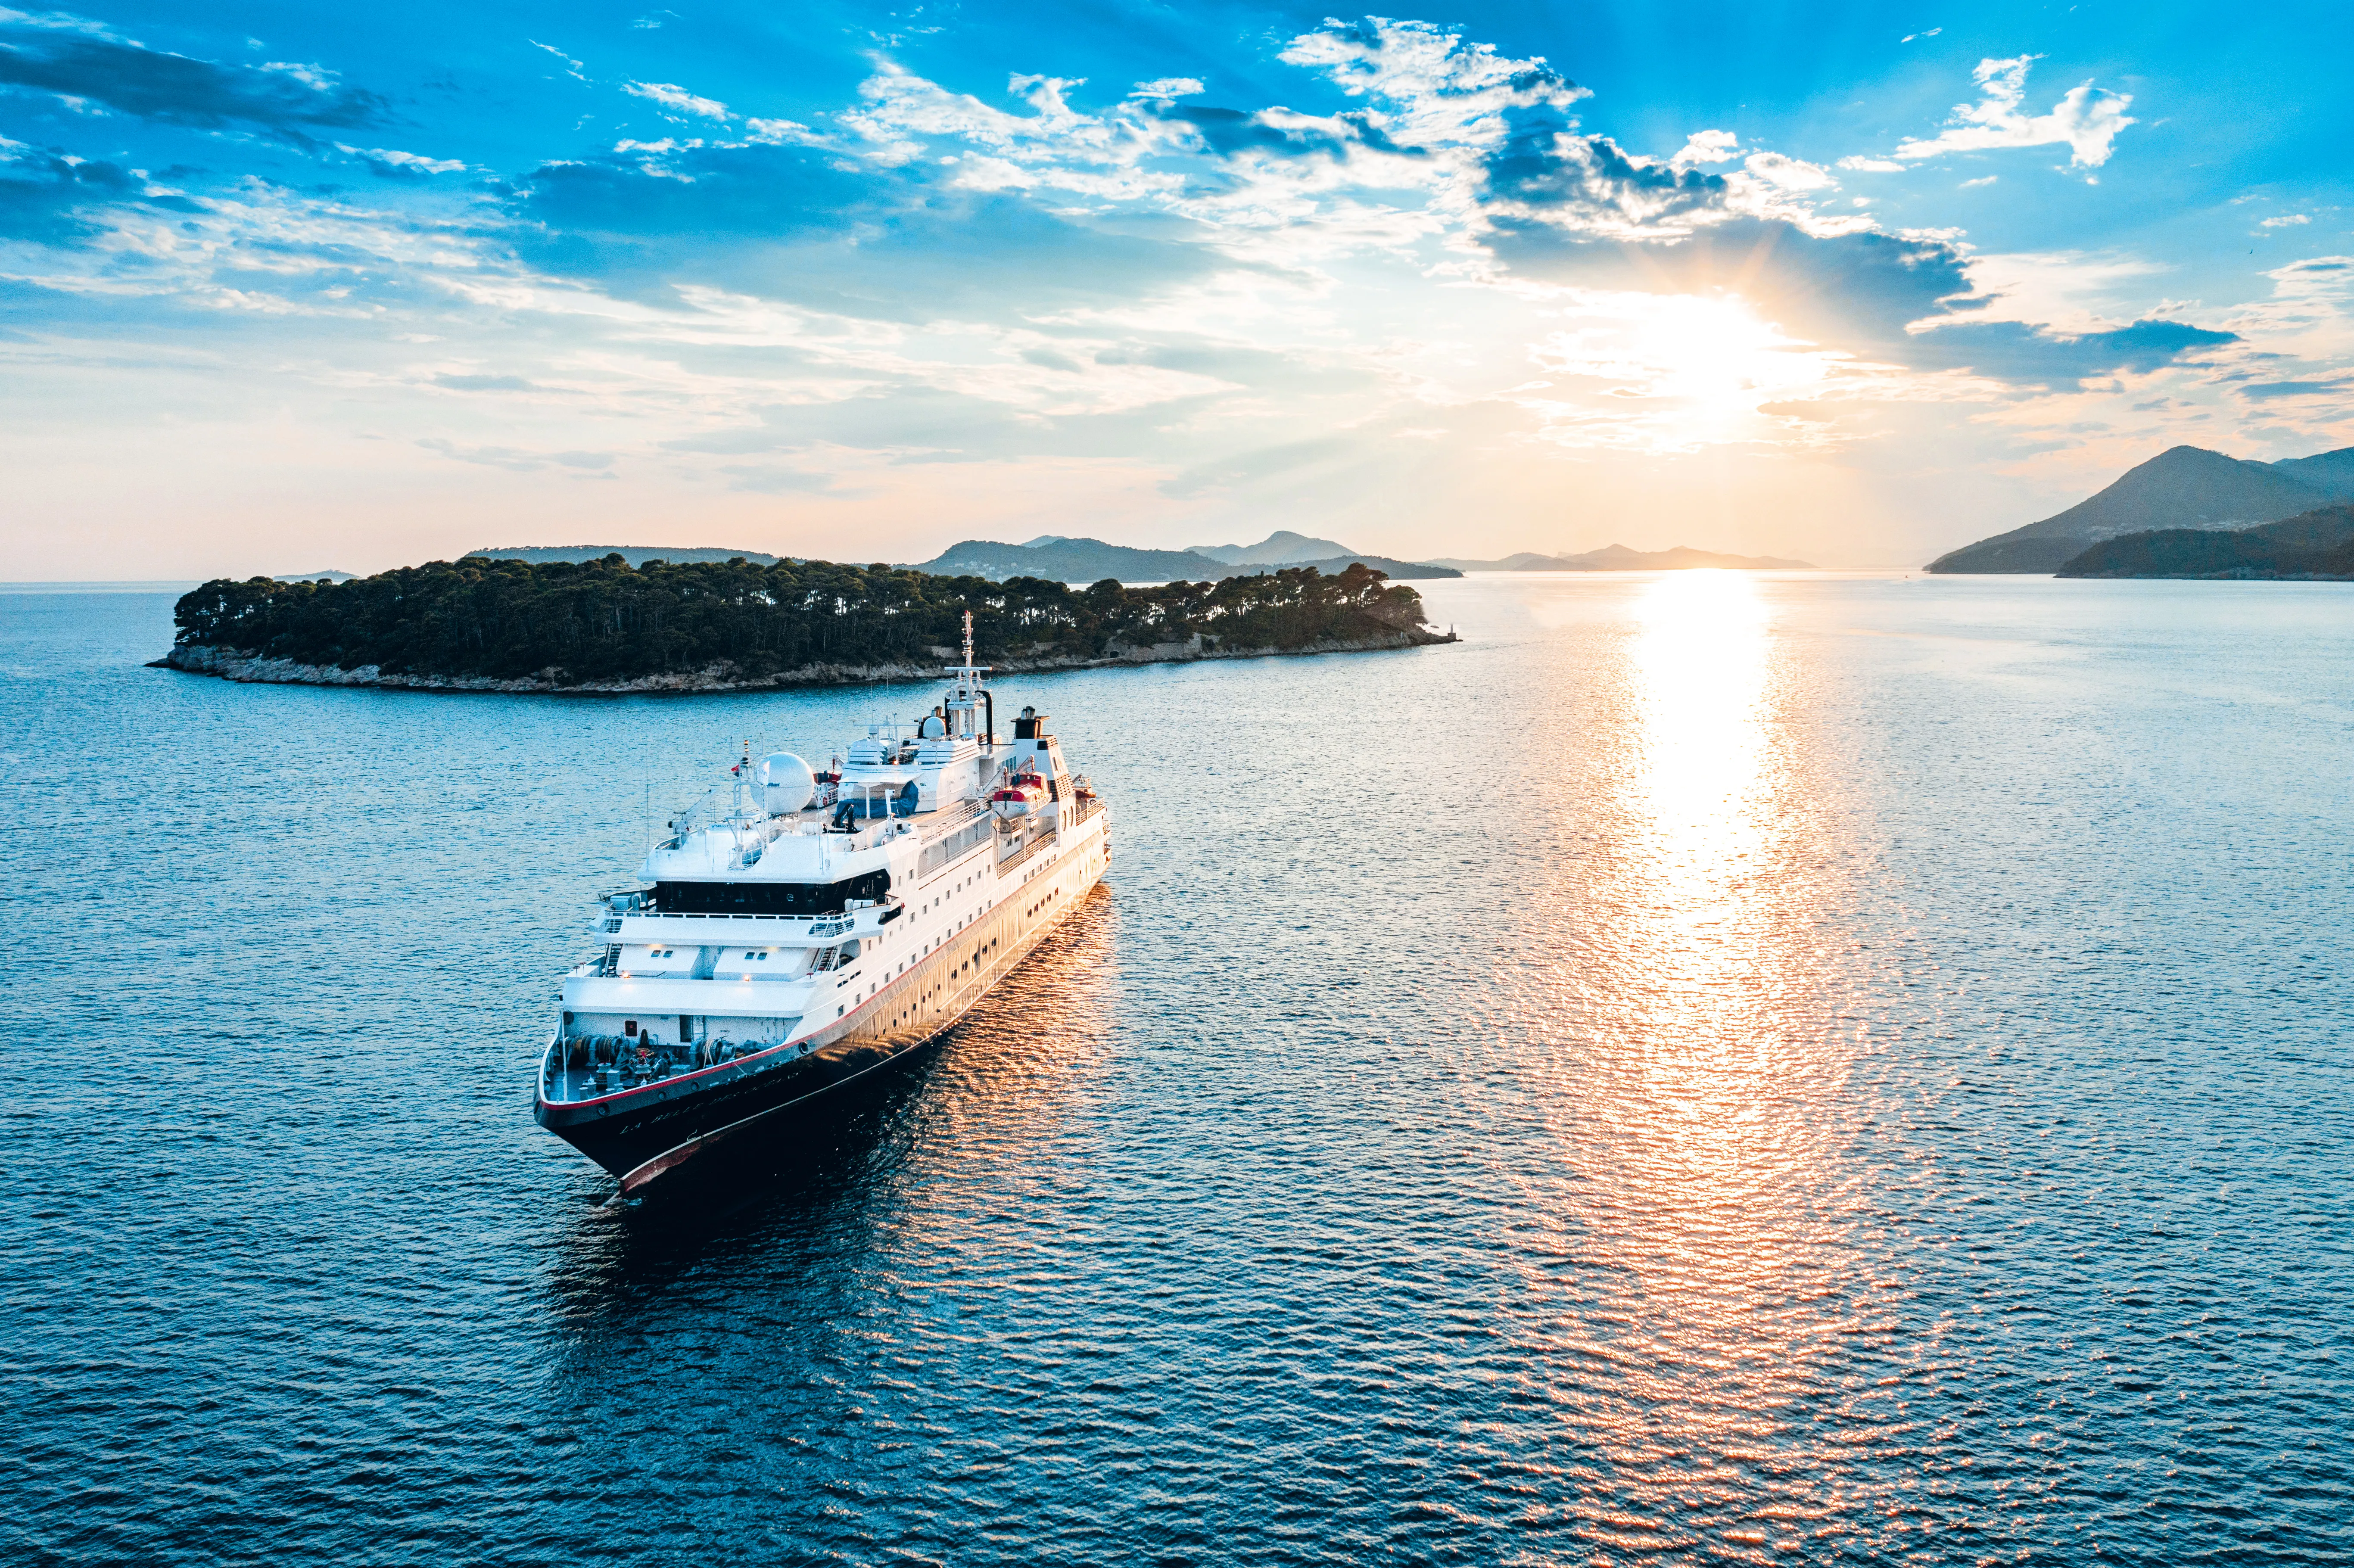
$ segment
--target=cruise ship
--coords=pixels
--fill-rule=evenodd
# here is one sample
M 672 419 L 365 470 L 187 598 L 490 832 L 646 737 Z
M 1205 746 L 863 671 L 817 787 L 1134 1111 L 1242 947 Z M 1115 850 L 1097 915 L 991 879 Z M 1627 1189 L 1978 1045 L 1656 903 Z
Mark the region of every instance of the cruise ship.
M 821 772 L 790 753 L 745 759 L 647 855 L 637 888 L 607 895 L 597 907 L 597 953 L 562 978 L 561 1016 L 538 1065 L 535 1118 L 636 1192 L 723 1139 L 879 1068 L 938 1038 L 1051 934 L 1105 874 L 1110 855 L 1106 807 L 1085 778 L 1071 773 L 1046 715 L 1026 706 L 1001 740 L 985 669 L 974 665 L 968 614 L 962 664 L 949 666 L 946 696 L 909 733 L 878 724 Z

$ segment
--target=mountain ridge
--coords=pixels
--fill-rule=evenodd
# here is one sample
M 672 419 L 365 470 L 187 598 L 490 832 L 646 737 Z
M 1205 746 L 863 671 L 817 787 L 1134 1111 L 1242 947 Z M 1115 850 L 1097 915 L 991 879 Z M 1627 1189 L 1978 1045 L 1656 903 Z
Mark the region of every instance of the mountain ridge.
M 619 553 L 631 567 L 641 567 L 650 560 L 662 560 L 675 564 L 704 562 L 723 563 L 739 557 L 750 565 L 767 566 L 778 563 L 782 557 L 757 551 L 722 547 L 683 547 L 628 546 L 496 546 L 467 551 L 466 556 L 496 560 L 515 560 L 532 564 L 583 564 Z
M 2236 530 L 2282 520 L 2354 496 L 2354 448 L 2270 463 L 2237 459 L 2208 449 L 2179 444 L 2130 469 L 2092 496 L 2053 515 L 1946 553 L 1925 567 L 1931 573 L 2052 574 L 2105 539 L 2161 530 Z
M 1158 550 L 1112 545 L 1100 540 L 1055 536 L 1052 544 L 1023 546 L 987 540 L 963 540 L 928 562 L 907 564 L 911 569 L 939 575 L 974 575 L 999 580 L 1023 576 L 1066 582 L 1087 583 L 1113 578 L 1127 584 L 1204 580 L 1230 566 L 1194 552 Z M 1397 580 L 1460 576 L 1449 568 L 1366 555 L 1348 554 L 1320 559 L 1248 564 L 1263 571 L 1312 566 L 1329 577 L 1360 562 Z
M 1278 530 L 1256 546 L 1188 546 L 1185 552 L 1201 556 L 1223 565 L 1297 565 L 1320 560 L 1351 558 L 1359 554 L 1336 541 L 1310 537 L 1290 530 Z
M 1751 557 L 1679 546 L 1658 551 L 1638 551 L 1617 542 L 1601 548 L 1569 556 L 1550 556 L 1526 551 L 1491 562 L 1442 557 L 1432 562 L 1467 571 L 1587 571 L 1682 569 L 1811 569 L 1812 562 L 1769 556 Z
M 2354 504 L 2338 503 L 2280 521 L 2242 529 L 2169 529 L 2137 532 L 2101 541 L 2062 565 L 2054 576 L 2074 578 L 2341 578 L 2354 574 Z

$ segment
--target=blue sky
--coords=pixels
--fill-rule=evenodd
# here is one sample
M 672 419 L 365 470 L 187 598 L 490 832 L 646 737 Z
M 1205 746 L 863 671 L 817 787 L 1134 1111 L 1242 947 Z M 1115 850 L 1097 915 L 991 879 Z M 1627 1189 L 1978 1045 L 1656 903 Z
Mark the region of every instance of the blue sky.
M 260 5 L 0 12 L 0 402 L 8 577 L 108 577 L 379 567 L 498 543 L 716 543 L 854 559 L 919 559 L 960 538 L 1084 533 L 1152 546 L 1225 541 L 1289 526 L 1402 556 L 1686 543 L 1852 564 L 1904 562 L 2052 512 L 2177 441 L 2268 459 L 2354 444 L 2354 200 L 2349 197 L 2349 34 L 2337 9 L 2133 6 L 1490 6 L 1384 18 L 1265 5 L 456 7 L 429 2 L 373 14 Z

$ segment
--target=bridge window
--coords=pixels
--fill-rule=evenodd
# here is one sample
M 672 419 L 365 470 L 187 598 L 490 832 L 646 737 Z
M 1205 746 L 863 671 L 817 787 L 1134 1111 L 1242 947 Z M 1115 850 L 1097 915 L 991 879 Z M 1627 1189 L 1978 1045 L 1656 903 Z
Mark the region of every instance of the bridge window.
M 851 899 L 879 900 L 886 895 L 891 882 L 888 871 L 878 871 L 831 884 L 660 882 L 655 886 L 652 901 L 660 913 L 679 914 L 802 916 L 842 913 Z

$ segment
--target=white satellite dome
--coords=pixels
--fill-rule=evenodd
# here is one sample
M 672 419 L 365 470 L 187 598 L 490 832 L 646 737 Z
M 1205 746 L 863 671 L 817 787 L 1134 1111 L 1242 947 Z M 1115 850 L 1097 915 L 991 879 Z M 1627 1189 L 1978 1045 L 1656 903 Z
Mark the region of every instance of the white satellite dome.
M 762 807 L 773 816 L 803 810 L 815 797 L 815 773 L 809 764 L 794 754 L 779 752 L 761 758 L 757 770 Z

